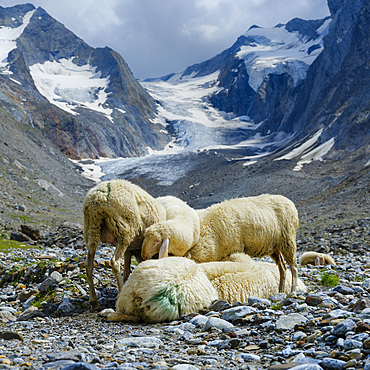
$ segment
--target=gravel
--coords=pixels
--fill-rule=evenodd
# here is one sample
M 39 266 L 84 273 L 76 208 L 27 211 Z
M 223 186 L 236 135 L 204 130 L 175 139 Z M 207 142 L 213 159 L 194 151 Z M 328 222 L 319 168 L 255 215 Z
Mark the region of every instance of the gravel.
M 207 310 L 182 317 L 177 321 L 158 324 L 143 324 L 108 322 L 102 313 L 91 313 L 88 300 L 88 288 L 83 264 L 86 254 L 80 224 L 61 224 L 58 228 L 42 230 L 38 239 L 19 242 L 8 240 L 9 248 L 0 253 L 0 369 L 227 369 L 370 369 L 370 277 L 369 218 L 349 222 L 335 223 L 318 228 L 313 221 L 298 231 L 298 258 L 307 250 L 333 252 L 337 266 L 314 267 L 310 265 L 299 268 L 299 276 L 309 289 L 292 297 L 279 293 L 265 301 L 251 296 L 245 304 L 217 301 Z M 114 308 L 116 293 L 115 279 L 108 263 L 114 248 L 103 244 L 97 251 L 94 274 L 101 305 L 105 308 Z M 37 238 L 36 234 L 24 226 L 19 230 L 4 230 L 7 237 L 25 231 Z M 334 277 L 334 286 L 323 285 L 327 276 Z

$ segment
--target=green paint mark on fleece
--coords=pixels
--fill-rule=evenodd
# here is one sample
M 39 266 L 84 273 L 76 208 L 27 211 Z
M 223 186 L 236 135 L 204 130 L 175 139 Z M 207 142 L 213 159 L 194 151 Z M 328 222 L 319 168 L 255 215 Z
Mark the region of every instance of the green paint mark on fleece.
M 97 189 L 96 191 L 103 193 L 107 193 L 107 198 L 106 196 L 107 202 L 109 201 L 109 197 L 111 192 L 111 187 L 110 182 L 108 182 L 107 187 L 107 191 L 106 191 L 102 189 Z
M 158 302 L 162 304 L 170 311 L 172 312 L 176 307 L 180 316 L 181 314 L 181 303 L 183 299 L 182 295 L 178 292 L 179 288 L 178 286 L 173 286 L 175 287 L 168 287 L 161 289 L 157 295 L 150 299 L 150 301 L 154 302 Z

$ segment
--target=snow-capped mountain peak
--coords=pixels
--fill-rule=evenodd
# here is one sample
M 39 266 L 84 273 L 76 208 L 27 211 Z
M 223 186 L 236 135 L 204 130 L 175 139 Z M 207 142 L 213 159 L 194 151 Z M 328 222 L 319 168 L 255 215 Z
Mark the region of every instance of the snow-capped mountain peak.
M 315 38 L 307 34 L 302 34 L 297 30 L 291 29 L 285 25 L 278 25 L 272 28 L 252 27 L 243 35 L 247 42 L 239 48 L 241 49 L 236 53 L 237 57 L 244 61 L 249 77 L 249 84 L 256 92 L 266 76 L 271 73 L 277 74 L 288 73 L 293 79 L 295 85 L 304 79 L 308 68 L 321 52 L 323 48 L 322 38 L 327 34 L 331 19 L 327 19 L 317 28 Z
M 11 51 L 17 47 L 16 41 L 21 35 L 28 24 L 31 18 L 35 11 L 35 9 L 29 11 L 21 17 L 21 22 L 20 26 L 13 16 L 13 27 L 9 26 L 0 26 L 0 74 L 12 74 L 9 69 L 8 55 L 10 51 Z

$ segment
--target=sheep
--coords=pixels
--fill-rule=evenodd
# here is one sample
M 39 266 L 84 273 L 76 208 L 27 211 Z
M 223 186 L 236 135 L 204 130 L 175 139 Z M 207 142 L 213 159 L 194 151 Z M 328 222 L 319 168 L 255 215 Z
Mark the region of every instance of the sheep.
M 254 257 L 260 257 L 268 255 L 274 260 L 278 267 L 280 276 L 279 285 L 279 293 L 284 291 L 286 275 L 286 268 L 283 257 L 290 267 L 292 274 L 292 281 L 291 292 L 295 293 L 297 288 L 298 268 L 296 257 L 296 231 L 298 227 L 298 213 L 293 202 L 283 196 L 266 194 L 258 196 L 228 200 L 208 207 L 201 217 L 201 227 L 199 240 L 184 256 L 194 260 L 199 263 L 215 261 L 219 261 L 232 253 L 242 252 Z
M 96 293 L 93 281 L 93 266 L 95 253 L 100 241 L 104 243 L 112 243 L 116 245 L 116 250 L 110 262 L 117 281 L 118 291 L 122 289 L 123 283 L 130 273 L 131 255 L 135 255 L 140 260 L 141 245 L 145 228 L 155 223 L 166 219 L 166 212 L 163 205 L 141 188 L 125 180 L 111 180 L 102 182 L 89 190 L 85 197 L 83 202 L 84 224 L 84 237 L 87 248 L 86 266 L 87 278 L 90 291 L 90 303 L 93 310 L 99 309 Z M 120 262 L 124 255 L 124 279 L 120 271 Z
M 211 262 L 199 264 L 218 292 L 218 299 L 225 300 L 231 303 L 236 302 L 247 302 L 248 297 L 258 297 L 267 299 L 278 292 L 279 276 L 279 271 L 276 265 L 272 263 L 252 260 L 251 257 L 243 253 L 236 253 L 229 256 L 224 260 L 220 262 Z M 285 282 L 283 292 L 288 294 L 291 290 L 291 272 L 287 271 L 288 278 Z M 304 283 L 299 279 L 297 279 L 297 287 L 299 290 L 306 291 Z
M 332 256 L 328 254 L 320 253 L 312 251 L 308 251 L 310 252 L 306 252 L 301 256 L 300 260 L 300 264 L 303 266 L 309 264 L 316 265 L 314 266 L 331 264 L 335 266 L 336 266 L 336 264 Z
M 183 201 L 176 197 L 172 196 L 163 196 L 156 199 L 166 208 L 166 221 L 156 223 L 147 228 L 144 233 L 144 240 L 142 246 L 142 259 L 145 260 L 152 258 L 157 253 L 159 253 L 159 259 L 169 254 L 176 256 L 183 256 L 194 244 L 199 239 L 200 225 L 199 216 L 195 210 L 189 206 Z
M 108 317 L 108 321 L 143 321 L 151 323 L 157 322 L 170 321 L 177 319 L 182 315 L 198 311 L 209 306 L 213 301 L 217 299 L 217 292 L 205 274 L 194 261 L 181 257 L 170 257 L 163 259 L 153 259 L 140 263 L 134 270 L 124 285 L 120 293 L 116 303 L 116 313 L 112 314 Z
M 177 320 L 182 315 L 193 313 L 210 306 L 212 302 L 218 299 L 224 299 L 231 303 L 236 302 L 247 302 L 249 296 L 259 297 L 267 299 L 278 291 L 279 270 L 274 263 L 255 262 L 248 256 L 244 256 L 243 263 L 237 262 L 221 261 L 198 264 L 191 260 L 183 257 L 172 257 L 161 259 L 154 259 L 142 262 L 134 270 L 122 288 L 116 303 L 116 311 L 108 316 L 108 321 L 131 321 L 136 322 L 143 321 L 152 323 Z M 299 278 L 298 287 L 303 290 L 307 290 Z M 290 291 L 290 282 L 286 282 L 285 292 Z

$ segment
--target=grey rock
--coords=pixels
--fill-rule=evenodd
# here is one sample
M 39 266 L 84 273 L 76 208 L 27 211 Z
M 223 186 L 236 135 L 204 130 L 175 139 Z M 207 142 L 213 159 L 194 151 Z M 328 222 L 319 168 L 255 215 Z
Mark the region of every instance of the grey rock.
M 63 279 L 63 277 L 58 271 L 54 271 L 50 274 L 50 278 L 56 282 L 56 283 L 60 283 Z
M 341 360 L 330 358 L 324 358 L 320 364 L 325 370 L 338 370 L 343 369 L 346 363 L 346 362 Z
M 163 342 L 159 339 L 154 337 L 130 337 L 128 338 L 120 339 L 116 342 L 115 347 L 119 349 L 126 347 L 134 347 L 153 348 L 159 348 L 163 346 Z
M 255 297 L 248 297 L 248 305 L 250 305 L 251 306 L 256 304 L 261 306 L 270 307 L 271 305 L 271 301 L 263 298 Z
M 221 319 L 214 317 L 210 317 L 212 318 L 209 318 L 204 326 L 203 325 L 202 331 L 207 331 L 211 329 L 212 328 L 216 328 L 222 331 L 227 331 L 232 330 L 234 329 L 234 325 L 223 319 Z
M 93 364 L 85 362 L 76 362 L 78 363 L 71 364 L 66 366 L 61 369 L 63 370 L 100 370 L 101 368 Z
M 225 320 L 233 322 L 234 321 L 242 318 L 248 315 L 256 312 L 256 309 L 252 307 L 246 306 L 239 306 L 237 307 L 230 308 L 228 309 L 223 311 L 222 314 L 222 319 Z
M 344 340 L 343 346 L 346 351 L 362 347 L 362 342 L 357 340 L 349 339 L 345 339 L 347 340 Z
M 72 313 L 75 309 L 75 308 L 70 302 L 68 299 L 64 298 L 62 302 L 58 307 L 56 311 L 56 314 L 59 315 L 68 315 Z
M 278 319 L 275 325 L 275 329 L 279 331 L 290 330 L 294 329 L 295 325 L 307 321 L 307 318 L 297 313 L 293 313 L 281 317 Z
M 336 337 L 345 336 L 346 334 L 346 333 L 354 329 L 356 325 L 356 323 L 351 319 L 347 319 L 342 322 L 336 325 L 333 330 L 333 335 L 338 336 Z
M 194 325 L 198 327 L 203 327 L 208 320 L 208 318 L 206 316 L 202 315 L 197 315 L 189 321 L 189 323 Z
M 38 290 L 42 293 L 46 292 L 50 289 L 54 289 L 57 285 L 57 281 L 54 279 L 50 277 L 47 277 L 43 282 L 38 285 Z

